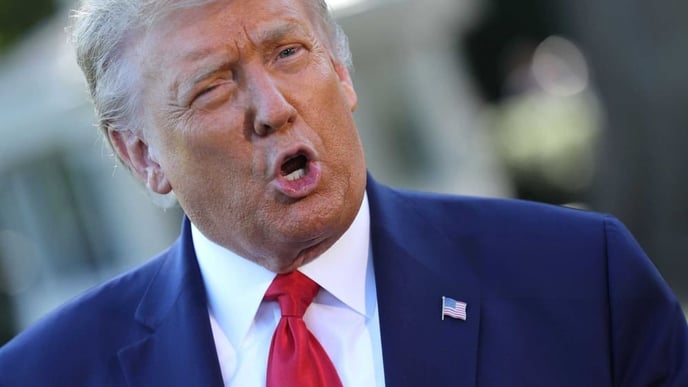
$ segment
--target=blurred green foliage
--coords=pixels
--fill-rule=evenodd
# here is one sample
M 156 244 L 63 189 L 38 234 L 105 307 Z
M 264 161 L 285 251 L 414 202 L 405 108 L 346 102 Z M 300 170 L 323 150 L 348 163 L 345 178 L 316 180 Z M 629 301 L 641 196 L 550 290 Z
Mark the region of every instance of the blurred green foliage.
M 56 11 L 57 7 L 54 0 L 0 0 L 0 54 L 4 53 L 7 49 L 15 43 L 27 32 L 41 21 L 52 15 Z

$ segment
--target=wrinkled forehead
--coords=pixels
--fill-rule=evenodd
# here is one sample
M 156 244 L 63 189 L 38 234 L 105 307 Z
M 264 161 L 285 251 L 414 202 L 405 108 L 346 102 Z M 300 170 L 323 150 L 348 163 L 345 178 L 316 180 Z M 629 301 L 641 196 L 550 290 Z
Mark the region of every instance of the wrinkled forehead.
M 313 4 L 318 3 L 308 0 L 168 0 L 169 7 L 155 13 L 155 18 L 151 18 L 146 27 L 133 43 L 146 56 L 156 51 L 174 50 L 201 44 L 206 38 L 204 32 L 210 28 L 222 25 L 228 41 L 235 39 L 244 34 L 248 34 L 282 23 L 287 20 L 301 24 L 305 29 L 312 30 L 326 45 L 330 46 L 328 30 Z
M 307 35 L 312 35 L 332 51 L 332 43 L 329 38 L 324 22 L 312 5 L 318 3 L 305 0 L 180 0 L 174 7 L 159 13 L 155 20 L 151 22 L 143 34 L 135 38 L 131 47 L 140 62 L 145 62 L 157 70 L 159 65 L 169 65 L 171 60 L 186 52 L 210 53 L 219 44 L 235 44 L 239 47 L 248 42 L 254 43 L 262 40 L 271 31 L 281 31 L 285 25 L 295 26 Z
M 328 11 L 321 10 L 320 1 L 316 0 L 157 0 L 148 2 L 141 14 L 147 16 L 142 20 L 143 32 L 147 33 L 170 24 L 171 19 L 185 18 L 189 24 L 194 22 L 188 15 L 200 8 L 213 8 L 217 9 L 231 7 L 237 22 L 253 20 L 257 15 L 242 11 L 261 9 L 274 11 L 273 15 L 279 15 L 289 10 L 299 9 L 305 11 L 311 21 L 321 24 L 319 13 Z
M 310 0 L 222 0 L 193 2 L 186 0 L 183 7 L 179 6 L 160 14 L 150 26 L 132 41 L 127 55 L 143 80 L 161 82 L 173 91 L 178 85 L 179 79 L 201 70 L 197 68 L 214 67 L 218 61 L 237 60 L 237 55 L 248 47 L 264 47 L 272 42 L 277 42 L 281 37 L 296 36 L 309 40 L 316 39 L 332 52 L 332 47 L 326 29 L 313 9 L 303 4 Z
M 177 13 L 186 11 L 190 9 L 201 7 L 211 4 L 221 2 L 224 0 L 161 0 L 147 1 L 143 0 L 139 10 L 139 24 L 144 32 L 152 29 L 165 21 L 169 17 Z

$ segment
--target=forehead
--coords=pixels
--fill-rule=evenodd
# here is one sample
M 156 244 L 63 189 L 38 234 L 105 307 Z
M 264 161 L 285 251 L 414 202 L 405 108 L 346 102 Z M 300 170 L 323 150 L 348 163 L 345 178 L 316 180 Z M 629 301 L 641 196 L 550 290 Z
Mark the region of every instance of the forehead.
M 180 53 L 217 44 L 228 44 L 241 45 L 265 39 L 268 31 L 281 28 L 285 24 L 297 26 L 304 30 L 312 31 L 311 14 L 301 0 L 219 0 L 204 5 L 175 10 L 159 19 L 147 32 L 140 47 L 145 55 L 149 55 L 153 52 Z

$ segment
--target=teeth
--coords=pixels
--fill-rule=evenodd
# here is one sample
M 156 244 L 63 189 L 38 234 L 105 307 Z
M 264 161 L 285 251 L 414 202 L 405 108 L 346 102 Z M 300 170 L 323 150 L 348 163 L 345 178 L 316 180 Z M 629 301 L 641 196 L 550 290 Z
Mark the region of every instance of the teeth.
M 304 168 L 301 168 L 285 176 L 286 181 L 294 181 L 299 179 L 305 176 L 306 172 Z

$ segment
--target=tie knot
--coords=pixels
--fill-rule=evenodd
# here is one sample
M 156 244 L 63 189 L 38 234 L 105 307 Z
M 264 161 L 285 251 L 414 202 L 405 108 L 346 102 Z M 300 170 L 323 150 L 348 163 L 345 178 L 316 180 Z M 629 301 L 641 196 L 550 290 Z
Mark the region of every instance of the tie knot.
M 282 316 L 302 317 L 308 307 L 319 290 L 319 285 L 303 274 L 297 271 L 294 271 L 286 274 L 278 274 L 273 281 L 266 292 L 264 298 L 269 301 L 276 300 L 280 306 Z

